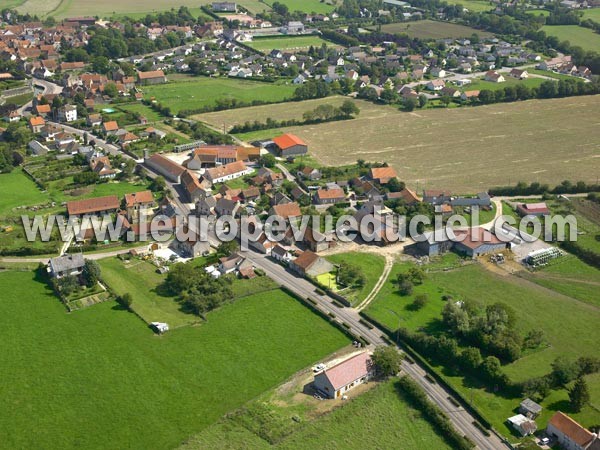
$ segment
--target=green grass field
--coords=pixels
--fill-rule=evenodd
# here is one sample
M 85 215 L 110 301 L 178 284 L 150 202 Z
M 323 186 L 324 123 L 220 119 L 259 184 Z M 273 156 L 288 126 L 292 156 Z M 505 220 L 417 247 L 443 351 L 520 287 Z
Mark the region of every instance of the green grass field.
M 41 17 L 51 15 L 59 19 L 67 17 L 73 17 L 90 15 L 95 16 L 108 17 L 136 12 L 133 14 L 146 14 L 169 10 L 174 7 L 185 6 L 196 9 L 201 5 L 209 5 L 213 0 L 179 0 L 175 3 L 168 0 L 155 0 L 151 2 L 140 0 L 129 0 L 125 2 L 118 2 L 114 0 L 109 0 L 101 2 L 90 0 L 8 0 L 14 4 L 20 3 L 18 10 L 23 13 L 36 14 Z M 256 13 L 269 10 L 268 6 L 258 0 L 238 0 L 237 3 L 252 12 Z
M 585 28 L 575 25 L 556 25 L 548 26 L 548 25 L 541 28 L 547 35 L 556 36 L 561 41 L 569 41 L 572 46 L 578 46 L 585 50 L 592 51 L 597 51 L 600 47 L 600 34 L 594 33 L 591 29 Z
M 595 325 L 600 317 L 600 312 L 597 308 L 516 277 L 495 275 L 475 263 L 455 270 L 430 273 L 424 285 L 415 287 L 415 293 L 423 292 L 429 294 L 429 302 L 421 311 L 414 311 L 409 307 L 411 299 L 400 296 L 389 281 L 369 307 L 367 313 L 393 330 L 399 325 L 414 330 L 421 329 L 434 333 L 442 331 L 440 317 L 444 302 L 441 295 L 451 295 L 455 299 L 472 299 L 488 304 L 501 301 L 518 311 L 517 328 L 523 333 L 534 328 L 543 328 L 549 347 L 528 354 L 513 363 L 503 366 L 506 372 L 514 381 L 521 381 L 531 377 L 544 375 L 550 371 L 550 364 L 558 355 L 573 358 L 593 353 L 599 337 L 599 331 Z M 438 366 L 440 373 L 449 377 L 451 382 L 468 398 L 473 394 L 474 403 L 503 434 L 511 434 L 504 422 L 518 403 L 518 398 L 508 398 L 488 392 L 473 380 L 451 375 Z M 544 419 L 537 423 L 543 423 L 557 409 L 570 413 L 562 400 L 567 397 L 566 390 L 554 393 L 542 403 L 545 408 Z M 585 425 L 590 426 L 600 421 L 600 412 L 590 407 L 586 407 L 574 417 Z M 396 266 L 389 280 L 394 279 L 394 274 L 406 268 Z M 592 403 L 597 403 L 600 398 L 592 398 Z
M 386 24 L 381 27 L 383 32 L 394 33 L 405 33 L 410 37 L 423 39 L 466 38 L 470 37 L 474 32 L 481 37 L 491 37 L 491 33 L 465 26 L 446 22 L 427 20 L 420 20 L 420 21 Z
M 583 18 L 586 19 L 590 19 L 596 22 L 600 22 L 600 8 L 590 8 L 592 9 L 587 9 L 583 10 Z
M 15 169 L 11 173 L 5 174 L 0 174 L 0 186 L 4 195 L 0 196 L 0 217 L 8 215 L 14 215 L 12 209 L 18 206 L 36 205 L 44 202 L 48 200 L 48 196 L 44 194 L 32 180 L 19 169 Z
M 216 421 L 223 415 L 282 382 L 297 370 L 310 365 L 349 342 L 344 335 L 280 290 L 245 298 L 208 314 L 208 322 L 198 327 L 184 327 L 160 337 L 155 335 L 134 315 L 121 309 L 112 301 L 70 314 L 45 285 L 35 280 L 31 272 L 2 272 L 0 282 L 5 292 L 0 307 L 4 325 L 0 330 L 0 339 L 6 343 L 0 372 L 3 382 L 3 407 L 0 412 L 0 429 L 12 431 L 3 436 L 3 446 L 10 448 L 172 448 Z M 30 427 L 35 416 L 35 427 Z
M 290 51 L 305 50 L 312 46 L 319 48 L 324 44 L 330 46 L 334 46 L 336 45 L 319 37 L 310 35 L 308 36 L 304 36 L 280 38 L 272 38 L 256 39 L 248 44 L 248 45 L 257 50 L 268 54 L 271 50 L 276 49 L 283 51 Z
M 349 264 L 358 267 L 366 278 L 366 282 L 363 287 L 358 289 L 344 290 L 340 291 L 340 294 L 347 298 L 353 304 L 358 304 L 368 296 L 375 286 L 384 269 L 385 261 L 383 257 L 372 253 L 367 253 L 351 252 L 332 255 L 326 258 L 334 264 Z
M 538 16 L 542 16 L 546 17 L 549 16 L 550 12 L 551 11 L 546 10 L 534 9 L 532 10 L 527 10 L 526 13 L 532 15 Z
M 281 417 L 275 413 L 273 422 L 287 424 L 296 428 L 291 434 L 275 445 L 270 444 L 237 422 L 225 419 L 194 438 L 179 450 L 187 450 L 221 448 L 255 450 L 296 450 L 314 448 L 360 450 L 366 448 L 400 448 L 404 450 L 431 449 L 450 449 L 441 436 L 422 417 L 421 413 L 410 406 L 398 393 L 394 381 L 390 381 L 375 387 L 356 398 L 352 398 L 331 412 L 305 423 L 296 424 L 287 416 Z
M 279 3 L 286 5 L 290 11 L 299 11 L 311 14 L 311 13 L 326 14 L 330 13 L 336 8 L 336 0 L 279 0 Z M 264 3 L 271 5 L 273 4 L 273 0 L 268 0 Z
M 530 88 L 539 87 L 545 80 L 541 78 L 529 78 L 525 80 L 519 80 L 509 76 L 508 74 L 503 74 L 506 81 L 501 83 L 492 82 L 481 79 L 473 80 L 471 84 L 467 84 L 459 89 L 463 91 L 476 90 L 490 90 L 494 91 L 502 89 L 508 86 L 524 85 Z
M 196 109 L 214 105 L 217 99 L 229 98 L 248 103 L 255 101 L 272 102 L 280 102 L 292 96 L 296 86 L 283 84 L 241 80 L 228 78 L 186 77 L 166 84 L 144 87 L 144 94 L 147 99 L 153 97 L 162 104 L 170 107 L 174 113 L 184 109 Z
M 127 112 L 132 112 L 140 115 L 144 117 L 150 122 L 158 122 L 164 119 L 160 114 L 149 107 L 141 103 L 129 103 L 127 104 L 120 104 L 116 105 L 116 108 Z
M 452 0 L 446 3 L 457 5 L 461 5 L 464 9 L 465 8 L 472 12 L 482 12 L 489 11 L 495 8 L 494 4 L 490 2 L 482 0 Z

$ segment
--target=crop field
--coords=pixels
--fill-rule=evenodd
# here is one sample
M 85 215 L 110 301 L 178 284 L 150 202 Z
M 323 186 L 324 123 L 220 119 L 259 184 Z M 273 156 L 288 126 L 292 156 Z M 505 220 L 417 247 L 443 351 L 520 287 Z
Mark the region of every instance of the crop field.
M 387 24 L 381 27 L 383 32 L 394 33 L 405 33 L 412 38 L 427 39 L 460 38 L 467 38 L 475 33 L 482 37 L 489 37 L 493 35 L 488 32 L 461 25 L 446 22 L 427 20 L 419 20 L 421 21 Z
M 412 189 L 433 188 L 446 188 L 458 193 L 474 193 L 492 186 L 515 184 L 519 180 L 540 182 L 555 185 L 566 179 L 596 182 L 600 140 L 597 130 L 600 111 L 600 95 L 559 99 L 541 100 L 451 109 L 432 109 L 407 113 L 388 106 L 380 106 L 365 102 L 358 102 L 361 112 L 357 119 L 322 124 L 263 131 L 262 135 L 271 136 L 280 131 L 295 133 L 309 144 L 309 153 L 324 165 L 339 165 L 352 164 L 359 159 L 387 162 L 397 170 L 400 176 Z
M 348 98 L 340 96 L 332 96 L 332 97 L 296 102 L 292 102 L 243 108 L 206 113 L 193 116 L 190 118 L 204 122 L 212 126 L 221 129 L 225 125 L 228 130 L 234 125 L 257 121 L 264 122 L 269 118 L 279 121 L 296 119 L 301 121 L 304 113 L 312 110 L 321 105 L 328 104 L 338 108 Z
M 592 51 L 598 51 L 600 48 L 600 34 L 594 32 L 590 29 L 574 25 L 548 25 L 541 28 L 547 35 L 555 36 L 561 41 L 569 41 L 572 46 L 578 46 L 585 50 Z
M 327 14 L 332 12 L 336 6 L 336 0 L 278 0 L 278 2 L 287 6 L 290 11 L 301 11 L 309 14 L 313 13 L 322 14 Z M 272 0 L 268 0 L 264 3 L 271 5 L 275 2 Z
M 455 299 L 473 299 L 487 304 L 504 302 L 518 312 L 517 327 L 523 334 L 534 328 L 543 328 L 548 346 L 527 354 L 516 361 L 503 367 L 512 380 L 520 381 L 549 373 L 551 363 L 557 356 L 565 356 L 573 359 L 593 352 L 600 335 L 595 323 L 600 319 L 600 308 L 563 295 L 516 277 L 495 275 L 474 263 L 454 270 L 431 272 L 423 285 L 416 287 L 413 296 L 403 297 L 391 283 L 396 272 L 405 271 L 406 267 L 395 267 L 387 283 L 366 312 L 393 330 L 399 325 L 414 330 L 422 329 L 432 333 L 441 331 L 441 311 L 444 304 L 442 295 L 450 295 Z M 509 434 L 504 422 L 518 403 L 519 399 L 493 394 L 476 387 L 478 383 L 456 376 L 449 376 L 442 368 L 438 368 L 468 399 L 473 393 L 474 403 L 497 428 L 504 433 Z M 568 394 L 562 390 L 553 393 L 542 403 L 545 409 L 544 415 L 538 423 L 544 423 L 556 409 L 568 410 L 568 406 L 563 403 Z M 574 417 L 589 427 L 600 420 L 600 413 L 589 405 Z M 416 311 L 411 308 L 412 297 L 419 293 L 428 293 L 429 301 L 423 309 Z M 594 405 L 599 402 L 600 398 L 595 397 L 590 401 Z M 589 383 L 600 381 L 593 377 Z
M 319 48 L 324 44 L 336 47 L 337 45 L 332 43 L 317 36 L 307 35 L 309 36 L 299 36 L 280 38 L 266 38 L 256 39 L 247 44 L 251 47 L 257 50 L 268 54 L 271 50 L 276 49 L 283 51 L 294 51 L 305 50 L 312 46 L 318 48 Z
M 129 0 L 122 2 L 111 0 L 101 2 L 90 0 L 26 0 L 19 6 L 18 11 L 44 16 L 51 15 L 57 18 L 84 16 L 92 16 L 109 17 L 114 15 L 134 12 L 138 14 L 143 13 L 154 13 L 169 10 L 174 7 L 185 6 L 192 8 L 212 3 L 212 0 L 179 0 L 174 3 L 168 0 L 154 0 L 150 2 L 142 0 Z M 265 11 L 271 9 L 258 0 L 240 0 L 236 3 L 254 13 Z M 19 1 L 11 0 L 13 4 Z
M 0 429 L 12 432 L 3 436 L 3 446 L 9 448 L 172 448 L 215 422 L 226 413 L 282 382 L 294 373 L 349 343 L 348 338 L 280 290 L 245 298 L 210 313 L 207 322 L 197 327 L 184 327 L 159 337 L 134 315 L 108 301 L 69 315 L 47 286 L 36 280 L 31 272 L 2 272 L 0 282 L 5 291 L 0 307 L 5 324 L 0 331 L 0 339 L 6 343 L 0 372 L 3 382 L 3 407 L 0 412 Z M 32 417 L 36 417 L 36 426 L 31 428 Z
M 195 109 L 215 105 L 217 99 L 229 98 L 248 103 L 259 100 L 265 102 L 280 102 L 292 96 L 297 86 L 283 84 L 225 78 L 191 77 L 182 77 L 174 81 L 161 85 L 147 86 L 143 88 L 145 98 L 153 97 L 160 103 L 171 108 L 174 113 L 184 109 Z
M 221 448 L 255 450 L 298 450 L 312 448 L 323 448 L 333 450 L 361 450 L 365 448 L 397 448 L 400 442 L 402 450 L 433 449 L 445 450 L 450 448 L 422 416 L 420 412 L 411 407 L 405 399 L 398 394 L 395 381 L 388 381 L 377 386 L 355 398 L 350 399 L 331 412 L 299 425 L 297 430 L 273 446 L 249 430 L 247 425 L 231 419 L 224 419 L 189 441 L 179 450 L 197 450 L 211 448 Z M 288 423 L 293 424 L 287 417 L 281 417 L 275 413 L 275 417 L 258 418 L 271 421 L 259 424 L 263 427 L 274 426 Z M 368 446 L 364 441 L 368 435 Z

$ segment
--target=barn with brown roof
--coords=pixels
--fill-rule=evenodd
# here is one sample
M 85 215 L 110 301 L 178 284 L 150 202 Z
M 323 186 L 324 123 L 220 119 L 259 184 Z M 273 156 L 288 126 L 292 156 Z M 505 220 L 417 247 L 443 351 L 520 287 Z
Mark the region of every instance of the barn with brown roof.
M 182 166 L 160 154 L 154 154 L 145 160 L 145 165 L 162 175 L 168 180 L 174 183 L 181 183 L 181 176 L 187 170 Z
M 284 134 L 274 138 L 273 141 L 276 145 L 279 156 L 283 157 L 303 155 L 308 152 L 308 147 L 306 143 L 301 139 L 295 135 L 291 134 Z
M 381 185 L 387 184 L 390 180 L 397 177 L 396 171 L 391 167 L 381 167 L 379 168 L 371 168 L 369 172 L 369 178 L 374 181 Z
M 98 215 L 105 214 L 109 214 L 117 211 L 120 206 L 120 202 L 117 196 L 111 195 L 113 196 L 108 196 L 67 202 L 67 211 L 70 216 L 76 216 L 88 214 L 93 214 Z
M 138 72 L 138 80 L 140 84 L 145 85 L 150 85 L 166 83 L 167 79 L 163 71 L 161 70 L 155 70 L 157 71 L 142 72 Z

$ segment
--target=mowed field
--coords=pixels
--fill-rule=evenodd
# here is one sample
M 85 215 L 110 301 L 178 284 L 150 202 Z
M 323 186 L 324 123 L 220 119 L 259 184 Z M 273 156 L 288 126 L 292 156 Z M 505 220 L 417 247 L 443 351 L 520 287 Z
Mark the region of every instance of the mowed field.
M 295 133 L 309 144 L 309 152 L 324 165 L 350 164 L 360 159 L 371 161 L 387 162 L 397 169 L 400 178 L 408 183 L 411 188 L 447 188 L 459 193 L 472 193 L 492 186 L 514 184 L 518 181 L 537 181 L 554 185 L 566 179 L 596 182 L 600 160 L 600 135 L 599 131 L 600 95 L 559 99 L 542 100 L 453 109 L 431 109 L 406 113 L 391 107 L 374 105 L 363 101 L 356 101 L 362 111 L 357 119 L 279 130 L 266 130 L 265 135 L 283 131 Z
M 145 98 L 154 98 L 160 103 L 171 108 L 174 113 L 184 109 L 195 109 L 214 105 L 217 99 L 231 98 L 248 103 L 257 100 L 268 102 L 280 102 L 292 96 L 297 86 L 290 84 L 273 83 L 226 78 L 192 77 L 180 77 L 173 81 L 161 85 L 147 86 L 143 88 Z
M 3 407 L 0 411 L 0 430 L 11 430 L 2 435 L 2 448 L 78 448 L 95 449 L 118 448 L 173 448 L 215 422 L 225 414 L 281 383 L 293 374 L 348 344 L 349 340 L 327 322 L 280 290 L 247 297 L 208 314 L 208 322 L 196 327 L 183 327 L 158 337 L 136 316 L 109 302 L 69 314 L 47 286 L 36 280 L 32 272 L 1 272 L 0 283 L 4 291 L 0 301 L 0 313 L 4 319 L 0 332 L 0 339 L 4 344 L 0 368 Z
M 25 0 L 18 8 L 19 12 L 35 14 L 42 16 L 51 15 L 58 18 L 81 16 L 92 16 L 109 17 L 114 14 L 133 13 L 154 13 L 184 6 L 194 8 L 212 3 L 212 0 L 179 0 L 175 2 L 167 0 L 154 0 L 150 2 L 143 0 L 128 0 L 121 2 L 114 0 L 97 1 L 91 0 Z M 258 0 L 238 0 L 237 4 L 254 13 L 267 11 L 271 8 Z M 19 2 L 11 0 L 11 4 Z
M 593 8 L 589 9 L 585 9 L 583 12 L 583 18 L 585 19 L 589 19 L 593 20 L 597 22 L 600 22 L 600 8 Z
M 449 270 L 430 271 L 424 285 L 416 286 L 412 296 L 401 296 L 391 281 L 410 267 L 410 263 L 400 263 L 395 266 L 389 279 L 367 310 L 367 314 L 393 330 L 401 326 L 413 331 L 422 330 L 432 335 L 443 330 L 444 326 L 440 319 L 444 304 L 443 295 L 450 295 L 457 300 L 471 299 L 488 305 L 497 302 L 505 303 L 517 311 L 517 329 L 523 334 L 534 328 L 543 328 L 547 345 L 526 354 L 516 361 L 502 368 L 513 381 L 523 381 L 532 377 L 541 376 L 551 371 L 551 364 L 557 357 L 562 356 L 572 359 L 593 353 L 600 336 L 598 329 L 595 325 L 600 318 L 600 310 L 591 296 L 588 303 L 553 291 L 511 275 L 497 275 L 476 264 Z M 439 371 L 448 377 L 467 399 L 472 395 L 475 404 L 493 424 L 499 430 L 508 436 L 512 433 L 504 423 L 521 399 L 502 394 L 496 395 L 484 389 L 474 380 L 453 375 L 439 367 Z M 561 410 L 572 415 L 585 426 L 598 424 L 600 417 L 597 407 L 600 397 L 592 397 L 590 404 L 577 413 L 572 412 L 566 401 L 568 397 L 566 390 L 558 390 L 551 393 L 542 403 L 544 411 L 538 423 L 544 425 L 554 411 Z M 416 294 L 427 294 L 430 299 L 423 309 L 416 311 L 410 306 Z M 587 377 L 591 392 L 600 392 L 600 376 Z M 587 280 L 595 279 L 586 275 Z M 596 270 L 587 266 L 590 271 Z
M 307 35 L 309 36 L 288 37 L 282 38 L 271 38 L 257 39 L 247 44 L 256 50 L 268 53 L 273 49 L 277 49 L 281 51 L 294 51 L 305 50 L 312 46 L 319 48 L 324 44 L 335 47 L 340 47 L 317 36 Z
M 491 33 L 465 26 L 451 23 L 428 20 L 419 20 L 421 21 L 387 24 L 382 26 L 382 31 L 390 33 L 405 33 L 412 38 L 429 39 L 456 38 L 469 37 L 476 32 L 480 37 L 491 37 Z
M 484 0 L 451 0 L 446 3 L 456 5 L 461 5 L 462 7 L 467 9 L 472 12 L 481 12 L 488 11 L 494 8 L 496 6 L 492 3 Z
M 248 121 L 252 122 L 257 121 L 264 122 L 268 117 L 279 121 L 296 119 L 301 120 L 305 112 L 313 110 L 320 105 L 327 104 L 338 107 L 348 98 L 341 96 L 334 96 L 325 98 L 295 102 L 291 102 L 245 108 L 241 108 L 194 115 L 190 118 L 204 122 L 220 129 L 224 126 L 228 129 L 237 124 L 242 124 Z
M 543 26 L 541 30 L 545 32 L 547 35 L 556 36 L 561 41 L 569 41 L 572 46 L 578 46 L 585 50 L 594 51 L 600 51 L 600 34 L 593 32 L 592 30 L 575 25 L 553 25 L 549 26 Z
M 337 2 L 334 0 L 276 0 L 281 4 L 286 5 L 290 11 L 301 11 L 307 13 L 329 14 L 335 9 L 337 3 L 341 3 L 341 1 Z M 275 1 L 272 0 L 266 0 L 265 3 L 271 6 Z

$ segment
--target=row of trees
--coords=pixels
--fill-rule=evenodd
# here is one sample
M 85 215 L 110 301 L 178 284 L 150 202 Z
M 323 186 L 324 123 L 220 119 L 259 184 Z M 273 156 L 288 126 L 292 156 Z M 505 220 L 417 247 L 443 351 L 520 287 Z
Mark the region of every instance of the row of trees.
M 529 184 L 525 182 L 519 182 L 514 186 L 494 187 L 489 190 L 490 195 L 501 196 L 521 196 L 536 195 L 553 194 L 557 195 L 564 194 L 569 194 L 593 192 L 600 192 L 600 185 L 596 184 L 589 184 L 583 181 L 579 181 L 574 183 L 568 180 L 564 180 L 558 185 L 552 188 L 547 184 L 541 184 L 538 182 L 533 182 Z
M 350 119 L 359 114 L 360 110 L 353 101 L 347 100 L 339 107 L 328 104 L 320 105 L 313 110 L 307 111 L 303 115 L 303 120 L 291 119 L 278 121 L 269 117 L 264 123 L 257 120 L 253 122 L 248 121 L 240 125 L 235 125 L 229 132 L 233 134 L 240 133 L 245 133 L 254 131 L 312 124 L 321 123 L 338 120 L 343 120 Z

